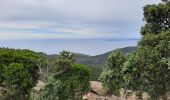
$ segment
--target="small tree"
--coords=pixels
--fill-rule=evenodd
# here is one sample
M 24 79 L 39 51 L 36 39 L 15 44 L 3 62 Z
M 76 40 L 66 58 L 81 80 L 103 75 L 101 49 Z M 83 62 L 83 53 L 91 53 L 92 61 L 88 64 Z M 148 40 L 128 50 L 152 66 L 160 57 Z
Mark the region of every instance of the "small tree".
M 36 60 L 39 59 L 39 56 L 34 52 L 27 50 L 18 50 L 2 48 L 1 50 L 0 48 L 0 67 L 1 71 L 0 76 L 0 85 L 5 88 L 7 89 L 7 93 L 5 94 L 4 98 L 11 99 L 17 98 L 22 100 L 23 99 L 28 99 L 28 97 L 29 93 L 32 88 L 36 83 L 38 76 L 37 71 L 38 67 L 36 65 Z
M 57 57 L 51 56 L 47 56 L 47 55 L 43 53 L 39 53 L 40 57 L 39 60 L 38 58 L 36 62 L 38 63 L 36 63 L 38 67 L 39 71 L 38 72 L 40 77 L 38 78 L 43 81 L 47 80 L 48 76 L 50 76 L 55 68 L 56 60 L 55 58 Z
M 90 74 L 90 70 L 86 67 L 82 65 L 74 63 L 70 57 L 70 53 L 66 53 L 69 55 L 61 55 L 64 53 L 61 53 L 60 57 L 58 57 L 56 65 L 56 70 L 53 76 L 50 77 L 47 82 L 44 89 L 41 93 L 39 97 L 40 100 L 57 100 L 81 100 L 84 93 L 88 92 L 90 84 L 89 85 Z
M 23 64 L 21 63 L 11 63 L 10 65 L 4 68 L 4 72 L 3 75 L 5 79 L 4 81 L 4 85 L 6 85 L 7 90 L 8 88 L 8 93 L 14 95 L 15 95 L 15 98 L 22 99 L 22 100 L 26 99 L 25 96 L 26 95 L 30 94 L 28 93 L 32 87 L 33 83 L 32 85 L 33 79 L 31 75 L 28 71 L 28 70 L 25 69 Z M 19 96 L 16 96 L 17 94 Z
M 105 68 L 103 72 L 102 72 L 100 77 L 99 79 L 104 83 L 106 87 L 108 87 L 110 93 L 115 93 L 113 94 L 119 95 L 121 87 L 122 87 L 123 79 L 122 73 L 121 72 L 123 65 L 123 64 L 125 61 L 125 57 L 121 52 L 117 51 L 114 52 L 108 56 L 107 61 L 106 59 L 106 64 L 107 68 Z

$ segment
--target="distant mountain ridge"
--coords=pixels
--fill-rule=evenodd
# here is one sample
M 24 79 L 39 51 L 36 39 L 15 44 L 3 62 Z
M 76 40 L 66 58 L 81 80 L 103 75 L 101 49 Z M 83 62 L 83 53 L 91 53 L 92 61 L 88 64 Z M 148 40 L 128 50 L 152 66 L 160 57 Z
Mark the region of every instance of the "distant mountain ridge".
M 135 46 L 131 46 L 133 47 L 127 47 L 121 48 L 107 52 L 103 54 L 94 56 L 87 55 L 78 53 L 74 53 L 75 55 L 75 61 L 78 63 L 92 67 L 103 67 L 104 65 L 104 63 L 108 55 L 114 51 L 118 50 L 122 52 L 122 53 L 126 55 L 127 54 L 131 53 L 137 50 L 137 47 Z M 46 57 L 54 58 L 58 56 L 57 54 L 52 54 L 54 55 L 46 55 Z
M 109 54 L 117 50 L 121 51 L 122 53 L 126 55 L 127 54 L 131 53 L 137 50 L 137 47 L 133 46 L 135 47 L 129 47 L 121 48 L 114 50 L 113 50 L 109 52 L 107 52 L 103 54 L 94 56 L 87 55 L 76 53 L 74 53 L 75 57 L 76 64 L 77 63 L 79 63 L 89 67 L 90 68 L 92 72 L 90 78 L 92 80 L 98 80 L 98 78 L 100 75 L 103 69 L 104 66 L 105 68 L 105 61 L 107 57 L 108 55 L 109 57 Z M 55 58 L 59 55 L 55 54 L 53 55 L 44 55 L 49 59 L 54 59 L 52 60 L 57 59 Z
M 76 62 L 82 64 L 95 67 L 100 67 L 104 66 L 104 63 L 108 55 L 112 52 L 118 50 L 122 52 L 122 53 L 126 55 L 127 54 L 131 53 L 137 50 L 137 47 L 135 46 L 131 47 L 120 48 L 115 50 L 109 51 L 111 52 L 107 52 L 105 53 L 100 55 L 92 56 L 81 54 L 74 54 L 77 56 L 75 58 Z

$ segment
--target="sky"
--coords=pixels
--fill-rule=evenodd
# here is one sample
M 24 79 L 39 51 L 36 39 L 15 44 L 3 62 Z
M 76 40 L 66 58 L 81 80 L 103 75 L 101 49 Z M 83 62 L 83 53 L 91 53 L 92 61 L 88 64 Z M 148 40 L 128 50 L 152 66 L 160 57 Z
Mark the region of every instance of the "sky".
M 143 15 L 143 11 L 142 9 L 145 5 L 150 4 L 158 3 L 162 0 L 0 0 L 0 39 L 41 39 L 76 38 L 139 38 L 141 37 L 139 33 L 140 29 L 144 22 L 142 21 Z

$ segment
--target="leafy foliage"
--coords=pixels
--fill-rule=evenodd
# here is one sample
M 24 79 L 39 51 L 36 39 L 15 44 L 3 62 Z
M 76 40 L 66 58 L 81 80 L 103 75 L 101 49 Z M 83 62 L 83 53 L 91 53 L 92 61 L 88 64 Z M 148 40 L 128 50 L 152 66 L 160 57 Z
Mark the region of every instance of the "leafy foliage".
M 121 87 L 121 83 L 123 83 L 123 77 L 121 72 L 123 64 L 125 61 L 125 57 L 120 51 L 116 51 L 114 52 L 110 55 L 108 57 L 106 61 L 107 68 L 103 71 L 100 77 L 100 80 L 109 88 L 110 92 L 115 92 L 113 93 L 119 95 L 119 94 Z
M 28 96 L 30 89 L 34 86 L 36 82 L 38 77 L 37 72 L 36 59 L 40 58 L 39 57 L 36 53 L 28 50 L 18 50 L 2 48 L 0 50 L 0 69 L 0 86 L 2 86 L 6 88 L 7 90 L 7 94 L 6 92 L 5 97 L 11 98 L 15 98 L 10 96 L 15 95 L 22 95 L 22 98 L 25 98 L 25 96 Z
M 113 65 L 115 68 L 113 69 L 109 68 L 105 69 L 101 76 L 103 78 L 106 85 L 110 85 L 111 83 L 110 89 L 112 89 L 112 87 L 111 86 L 116 87 L 118 86 L 120 88 L 115 88 L 115 90 L 122 88 L 129 91 L 136 92 L 136 93 L 139 98 L 137 99 L 142 99 L 142 95 L 144 91 L 145 92 L 149 94 L 151 99 L 155 100 L 161 98 L 166 100 L 167 99 L 167 95 L 170 90 L 170 66 L 169 68 L 170 56 L 170 1 L 168 2 L 156 5 L 147 5 L 144 9 L 144 19 L 146 22 L 145 26 L 141 28 L 141 34 L 143 35 L 142 39 L 138 43 L 138 50 L 127 57 L 127 60 L 124 62 L 120 62 L 118 67 L 119 69 L 117 70 L 116 64 L 115 60 L 110 59 L 112 60 L 106 61 L 111 63 L 107 64 L 109 66 Z M 120 61 L 118 57 L 112 56 L 119 61 Z M 115 84 L 115 82 L 119 83 L 120 84 Z M 110 80 L 112 81 L 107 81 Z
M 79 54 L 76 54 L 75 61 L 76 62 L 84 65 L 89 66 L 89 67 L 91 70 L 92 71 L 90 76 L 90 80 L 93 81 L 98 81 L 98 79 L 100 75 L 102 72 L 103 68 L 107 67 L 105 65 L 105 61 L 110 54 L 115 51 L 120 51 L 125 55 L 127 55 L 137 50 L 137 47 L 124 47 L 126 48 L 122 48 L 111 51 L 100 55 L 95 56 L 91 56 Z
M 148 5 L 144 7 L 144 19 L 146 22 L 145 26 L 143 28 L 142 26 L 141 33 L 142 35 L 149 34 L 158 34 L 162 31 L 167 31 L 170 27 L 170 2 L 166 2 L 168 3 L 161 3 L 157 5 Z
M 42 100 L 69 100 L 78 100 L 82 99 L 83 94 L 84 94 L 89 91 L 89 86 L 90 70 L 86 67 L 82 65 L 74 63 L 72 60 L 72 54 L 71 54 L 67 52 L 62 52 L 60 56 L 58 57 L 56 65 L 56 70 L 53 76 L 50 77 L 52 78 L 49 78 L 43 91 L 41 92 L 40 97 L 39 99 Z M 66 54 L 63 54 L 64 53 Z
M 103 68 L 101 67 L 89 66 L 89 68 L 91 71 L 90 77 L 90 81 L 98 81 L 98 79 L 100 75 L 102 72 Z
M 72 61 L 73 61 L 80 64 L 87 66 L 88 66 L 91 71 L 90 80 L 93 81 L 98 81 L 98 79 L 102 71 L 105 66 L 105 64 L 104 64 L 107 57 L 111 52 L 112 54 L 112 51 L 105 53 L 100 55 L 94 56 L 85 55 L 76 53 L 72 53 L 71 55 Z M 39 72 L 44 73 L 41 76 L 44 81 L 44 74 L 46 78 L 45 79 L 50 75 L 51 75 L 51 74 L 56 72 L 56 71 L 55 67 L 56 69 L 57 64 L 56 64 L 57 62 L 56 57 L 57 59 L 59 55 L 48 55 L 42 54 L 42 56 L 46 58 L 45 65 L 43 65 L 42 64 L 44 63 L 38 63 L 41 64 L 42 65 L 41 67 L 40 69 L 43 70 Z M 125 55 L 130 54 L 132 52 L 136 51 L 137 49 L 137 47 L 124 47 L 126 48 L 122 48 L 114 50 L 113 51 L 119 50 L 120 51 Z M 63 51 L 67 53 L 69 51 Z M 64 53 L 63 55 L 65 55 Z M 46 74 L 47 73 L 49 74 Z
M 148 93 L 149 93 L 152 98 L 157 98 L 162 96 L 166 96 L 167 92 L 170 91 L 170 85 L 169 87 L 170 81 L 170 71 L 168 63 L 169 62 L 170 52 L 170 47 L 169 49 L 170 43 L 170 31 L 166 31 L 168 32 L 163 32 L 157 35 L 146 35 L 139 43 L 139 45 L 140 49 L 135 53 L 131 55 L 124 65 L 124 70 L 123 70 L 125 75 L 124 78 L 126 81 L 126 88 L 130 89 L 134 91 L 141 91 L 138 93 L 142 93 L 144 91 Z
M 170 2 L 165 3 L 156 5 L 149 5 L 144 8 L 144 18 L 146 22 L 147 22 L 145 26 L 143 27 L 141 32 L 143 36 L 142 40 L 138 43 L 138 47 L 139 47 L 138 51 L 132 55 L 130 57 L 127 61 L 124 66 L 124 70 L 126 82 L 126 88 L 131 89 L 135 91 L 138 91 L 140 95 L 143 91 L 149 93 L 152 99 L 157 99 L 160 97 L 166 99 L 166 95 L 170 89 L 170 71 L 168 63 L 169 62 L 170 52 L 170 20 Z

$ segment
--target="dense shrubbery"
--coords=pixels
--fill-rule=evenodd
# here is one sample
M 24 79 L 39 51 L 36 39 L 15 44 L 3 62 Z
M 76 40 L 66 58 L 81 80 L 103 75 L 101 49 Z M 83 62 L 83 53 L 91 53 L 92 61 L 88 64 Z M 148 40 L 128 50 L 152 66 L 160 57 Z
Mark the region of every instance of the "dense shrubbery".
M 89 91 L 90 86 L 89 82 L 90 76 L 90 70 L 85 66 L 75 63 L 73 57 L 72 53 L 65 51 L 61 53 L 59 57 L 54 59 L 55 58 L 46 58 L 44 54 L 38 53 L 33 52 L 28 50 L 18 50 L 2 48 L 0 51 L 0 87 L 4 87 L 5 89 L 5 93 L 1 97 L 2 99 L 21 100 L 25 100 L 29 99 L 30 93 L 32 89 L 35 85 L 37 81 L 38 78 L 40 78 L 39 75 L 41 75 L 41 79 L 43 79 L 46 83 L 45 87 L 42 92 L 41 90 L 38 98 L 35 99 L 46 100 L 54 100 L 57 98 L 60 100 L 69 100 L 67 99 L 76 100 L 80 100 L 85 93 Z
M 141 91 L 138 93 L 141 93 L 143 91 L 149 93 L 152 98 L 157 98 L 161 96 L 166 96 L 167 92 L 170 91 L 170 67 L 169 69 L 170 66 L 165 62 L 169 60 L 170 54 L 170 47 L 169 49 L 170 43 L 170 31 L 168 31 L 166 32 L 161 33 L 158 35 L 147 35 L 140 41 L 139 45 L 140 49 L 135 53 L 131 55 L 124 65 L 124 67 L 123 71 L 125 75 L 124 77 L 126 80 L 126 87 L 135 91 Z
M 35 84 L 37 80 L 38 77 L 37 70 L 38 69 L 36 61 L 40 58 L 39 57 L 36 53 L 28 50 L 18 50 L 2 48 L 0 50 L 0 86 L 6 88 L 6 92 L 3 97 L 6 98 L 10 99 L 11 98 L 26 99 L 26 95 L 28 97 L 30 91 Z
M 123 81 L 122 73 L 121 72 L 121 68 L 122 66 L 125 61 L 125 57 L 121 52 L 117 51 L 116 51 L 112 53 L 111 53 L 106 60 L 106 66 L 107 66 L 101 74 L 100 78 L 99 76 L 99 80 L 101 80 L 104 84 L 105 82 L 106 87 L 108 88 L 110 93 L 113 93 L 119 95 L 119 92 L 121 88 L 121 84 Z
M 89 65 L 89 69 L 91 70 L 90 79 L 90 81 L 98 81 L 98 79 L 103 69 L 102 67 L 90 66 Z
M 72 54 L 69 52 L 66 51 L 62 52 L 56 62 L 56 69 L 57 70 L 53 71 L 53 75 L 47 80 L 45 87 L 41 93 L 38 99 L 43 100 L 57 100 L 81 100 L 83 95 L 89 91 L 89 86 L 90 86 L 89 82 L 90 76 L 90 70 L 86 67 L 82 65 L 74 63 Z

